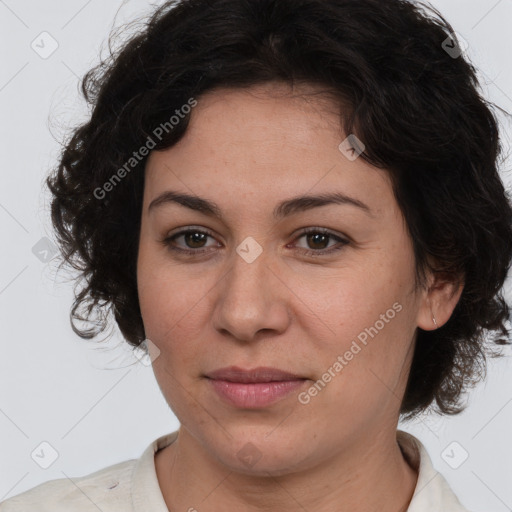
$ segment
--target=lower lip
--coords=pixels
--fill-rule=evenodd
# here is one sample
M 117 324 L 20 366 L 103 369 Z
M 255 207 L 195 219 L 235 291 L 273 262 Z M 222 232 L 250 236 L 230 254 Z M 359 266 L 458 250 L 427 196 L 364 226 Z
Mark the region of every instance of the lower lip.
M 260 408 L 271 404 L 286 396 L 302 387 L 306 381 L 304 379 L 288 381 L 277 381 L 261 383 L 239 383 L 220 380 L 208 379 L 219 396 L 227 401 L 231 404 L 243 408 Z

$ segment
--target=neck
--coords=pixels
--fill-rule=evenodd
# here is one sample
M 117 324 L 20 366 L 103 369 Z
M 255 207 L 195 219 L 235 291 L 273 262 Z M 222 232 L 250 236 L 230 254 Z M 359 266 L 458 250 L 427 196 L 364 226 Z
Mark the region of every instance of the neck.
M 305 470 L 279 476 L 254 476 L 233 471 L 212 458 L 186 429 L 181 428 L 177 440 L 154 456 L 157 475 L 164 499 L 170 512 L 181 510 L 191 511 L 214 512 L 221 510 L 237 510 L 241 512 L 254 512 L 269 511 L 294 512 L 301 510 L 322 512 L 406 512 L 413 495 L 417 480 L 417 472 L 407 464 L 396 441 L 396 429 L 357 439 L 350 447 Z

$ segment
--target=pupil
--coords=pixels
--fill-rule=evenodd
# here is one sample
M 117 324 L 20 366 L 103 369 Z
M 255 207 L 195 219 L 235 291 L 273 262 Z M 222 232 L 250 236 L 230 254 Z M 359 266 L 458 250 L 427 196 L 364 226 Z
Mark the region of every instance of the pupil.
M 313 239 L 313 243 L 317 243 L 318 241 L 318 237 L 320 237 L 324 243 L 327 238 L 328 238 L 328 235 L 322 234 L 315 234 L 313 235 L 308 235 L 309 239 L 309 240 Z M 322 248 L 326 248 L 324 247 L 319 247 Z M 315 248 L 317 248 L 316 246 Z
M 202 247 L 200 242 L 204 242 L 206 235 L 201 233 L 195 232 L 191 232 L 186 235 L 187 239 L 187 244 L 195 248 Z M 313 245 L 317 244 L 321 245 L 325 243 L 328 238 L 328 235 L 322 234 L 311 234 L 307 236 L 308 238 L 308 242 L 312 241 Z M 199 245 L 193 245 L 197 243 Z M 319 248 L 325 248 L 324 246 Z
M 204 239 L 206 235 L 201 233 L 193 232 L 186 235 L 188 237 L 187 240 L 187 245 L 192 245 L 192 247 L 197 247 L 193 245 L 195 244 L 194 243 L 204 241 Z M 192 240 L 192 244 L 188 243 L 191 239 Z M 201 245 L 198 246 L 201 247 Z

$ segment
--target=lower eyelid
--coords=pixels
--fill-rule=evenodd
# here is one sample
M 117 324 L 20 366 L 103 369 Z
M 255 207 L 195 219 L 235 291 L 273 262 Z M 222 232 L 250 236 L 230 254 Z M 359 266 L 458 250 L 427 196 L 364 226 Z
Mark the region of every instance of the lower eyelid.
M 197 249 L 176 246 L 175 241 L 181 237 L 186 235 L 190 233 L 199 233 L 207 235 L 206 236 L 214 240 L 216 239 L 209 233 L 203 231 L 197 230 L 188 230 L 186 231 L 182 231 L 165 238 L 162 241 L 162 243 L 172 249 L 179 251 L 200 253 L 202 251 L 208 250 L 211 246 L 197 248 Z
M 339 236 L 332 233 L 320 230 L 313 230 L 303 232 L 296 236 L 292 244 L 294 244 L 302 238 L 310 234 L 322 234 L 337 242 L 337 243 L 329 248 L 319 249 L 318 250 L 296 247 L 300 250 L 309 254 L 327 254 L 342 249 L 345 245 L 349 244 L 349 241 Z M 174 245 L 175 240 L 189 233 L 201 233 L 214 240 L 216 239 L 212 234 L 202 230 L 196 229 L 198 230 L 186 230 L 178 232 L 162 240 L 163 245 L 175 251 L 191 254 L 199 254 L 209 252 L 209 250 L 212 246 L 201 247 L 194 249 L 181 247 Z
M 343 244 L 343 245 L 348 243 L 348 241 L 336 235 L 329 233 L 317 232 L 329 237 L 329 241 L 333 241 L 337 243 L 329 248 L 320 249 L 316 251 L 312 249 L 304 248 L 299 248 L 308 251 L 312 251 L 320 253 L 322 252 L 326 252 L 334 248 L 338 244 Z M 303 233 L 296 237 L 295 242 L 310 234 L 317 234 L 316 230 L 309 232 Z

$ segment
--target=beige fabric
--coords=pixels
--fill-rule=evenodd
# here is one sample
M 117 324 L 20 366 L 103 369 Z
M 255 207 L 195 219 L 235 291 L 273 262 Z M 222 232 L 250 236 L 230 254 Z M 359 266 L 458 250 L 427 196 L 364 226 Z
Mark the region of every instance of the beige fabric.
M 0 503 L 0 512 L 99 512 L 169 512 L 164 501 L 157 479 L 154 462 L 155 452 L 171 443 L 177 438 L 178 430 L 154 440 L 145 450 L 140 458 L 119 463 L 82 477 L 53 480 L 42 484 Z M 397 429 L 397 440 L 408 462 L 420 472 L 413 497 L 407 512 L 470 512 L 462 506 L 442 475 L 433 468 L 431 460 L 423 444 L 415 436 Z

